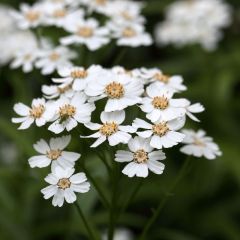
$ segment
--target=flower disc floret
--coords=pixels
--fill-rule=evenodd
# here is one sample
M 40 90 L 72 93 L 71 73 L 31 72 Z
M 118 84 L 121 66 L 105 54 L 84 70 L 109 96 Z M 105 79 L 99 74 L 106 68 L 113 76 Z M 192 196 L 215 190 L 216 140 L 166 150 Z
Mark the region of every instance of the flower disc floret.
M 112 123 L 106 122 L 108 123 L 103 124 L 99 131 L 100 131 L 100 133 L 106 136 L 110 136 L 117 132 L 118 130 L 118 124 L 114 123 L 116 122 L 110 122 Z
M 137 151 L 133 154 L 133 159 L 135 163 L 139 163 L 140 165 L 140 163 L 144 163 L 148 161 L 148 153 L 143 149 L 141 149 Z
M 158 97 L 154 97 L 152 103 L 152 104 L 154 107 L 154 108 L 163 110 L 167 108 L 169 106 L 169 102 L 167 98 L 163 96 L 162 97 L 156 96 Z
M 119 99 L 123 97 L 125 92 L 124 88 L 122 84 L 115 82 L 111 82 L 113 83 L 108 84 L 105 89 L 105 92 L 109 98 L 114 99 Z
M 159 123 L 152 126 L 152 130 L 154 134 L 159 136 L 161 137 L 165 135 L 166 135 L 166 133 L 170 130 L 169 127 L 168 127 L 166 122 L 162 122 L 164 123 Z
M 57 184 L 57 186 L 61 189 L 66 190 L 64 189 L 70 188 L 71 184 L 70 180 L 67 178 L 62 178 L 61 180 L 60 178 Z
M 34 118 L 35 119 L 41 118 L 45 110 L 45 109 L 44 105 L 41 104 L 37 106 L 33 106 L 32 109 L 29 110 L 29 112 L 30 116 Z

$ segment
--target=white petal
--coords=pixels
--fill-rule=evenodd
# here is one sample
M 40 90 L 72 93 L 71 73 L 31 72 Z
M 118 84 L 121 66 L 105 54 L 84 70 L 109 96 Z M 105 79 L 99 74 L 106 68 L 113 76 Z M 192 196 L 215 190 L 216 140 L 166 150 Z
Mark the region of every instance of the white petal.
M 165 167 L 163 163 L 157 161 L 151 160 L 150 159 L 147 163 L 149 169 L 156 174 L 162 174 Z
M 51 160 L 44 155 L 39 155 L 41 156 L 35 156 L 31 157 L 28 161 L 31 168 L 37 167 L 41 168 L 49 166 L 51 162 Z
M 89 147 L 94 148 L 98 146 L 103 143 L 106 139 L 106 136 L 101 136 Z
M 120 162 L 129 162 L 133 160 L 133 153 L 128 151 L 119 150 L 115 155 L 115 161 Z
M 127 175 L 128 177 L 132 177 L 136 175 L 138 177 L 144 177 L 144 178 L 148 176 L 148 168 L 146 164 L 140 164 L 133 162 L 132 162 L 127 165 L 126 166 L 123 170 L 122 173 Z
M 39 153 L 44 154 L 46 154 L 50 149 L 47 142 L 43 139 L 41 139 L 37 142 L 35 142 L 37 143 L 33 145 L 34 149 Z
M 66 190 L 65 188 L 64 195 L 65 199 L 67 203 L 72 203 L 76 201 L 76 195 L 71 188 L 67 188 Z
M 82 183 L 86 181 L 87 181 L 87 179 L 85 173 L 79 173 L 72 175 L 70 178 L 71 183 L 77 184 Z
M 90 187 L 90 183 L 88 182 L 83 182 L 85 183 L 77 184 L 71 184 L 71 189 L 73 189 L 73 191 L 81 193 L 85 193 L 89 191 Z
M 28 118 L 23 122 L 22 123 L 18 129 L 21 130 L 23 130 L 29 128 L 30 126 L 34 121 L 34 119 L 32 118 Z
M 54 196 L 52 202 L 53 206 L 55 206 L 62 207 L 64 202 L 64 190 L 60 189 L 59 188 L 57 192 Z
M 50 141 L 50 148 L 56 150 L 58 149 L 61 150 L 65 149 L 69 144 L 71 140 L 71 136 L 69 135 L 65 136 L 64 136 L 57 138 L 51 138 Z
M 81 155 L 81 154 L 73 152 L 63 151 L 61 155 L 62 155 L 62 157 L 70 161 L 75 161 L 79 159 Z
M 48 199 L 54 195 L 55 195 L 58 189 L 59 188 L 55 185 L 51 185 L 41 190 L 41 193 L 44 194 L 44 199 Z
M 108 139 L 110 146 L 114 146 L 120 143 L 124 143 L 127 144 L 131 137 L 131 135 L 127 133 L 119 131 L 118 132 L 108 137 Z
M 14 110 L 17 114 L 21 116 L 25 116 L 29 115 L 30 108 L 24 104 L 22 103 L 18 103 L 14 105 Z

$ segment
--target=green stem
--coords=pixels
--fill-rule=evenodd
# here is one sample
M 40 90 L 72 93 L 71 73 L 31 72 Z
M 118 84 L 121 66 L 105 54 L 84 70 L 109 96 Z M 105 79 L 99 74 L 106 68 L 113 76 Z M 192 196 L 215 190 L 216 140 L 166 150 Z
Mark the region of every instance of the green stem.
M 97 181 L 95 181 L 94 177 L 92 177 L 86 169 L 87 168 L 83 167 L 84 172 L 85 172 L 87 177 L 94 186 L 100 197 L 101 201 L 104 206 L 104 207 L 109 208 L 110 206 L 109 202 L 105 196 L 105 195 L 102 190 L 100 186 L 98 185 Z
M 118 55 L 116 57 L 114 61 L 113 62 L 113 66 L 118 65 L 121 61 L 125 54 L 127 49 L 126 48 L 122 48 Z
M 84 225 L 86 228 L 88 235 L 88 239 L 94 240 L 98 240 L 99 238 L 94 233 L 87 220 L 82 210 L 76 200 L 75 205 L 77 210 L 82 220 Z
M 108 236 L 108 240 L 113 240 L 115 227 L 116 221 L 116 210 L 117 202 L 116 204 L 117 198 L 117 192 L 118 186 L 117 188 L 118 182 L 118 166 L 116 162 L 113 162 L 114 165 L 112 173 L 112 194 L 111 205 L 109 217 L 109 227 Z
M 154 213 L 145 226 L 139 238 L 139 240 L 144 240 L 149 230 L 154 223 L 157 219 L 161 211 L 165 205 L 169 197 L 171 192 L 174 191 L 177 185 L 180 181 L 185 175 L 188 167 L 191 160 L 190 156 L 188 156 L 178 174 L 175 180 L 171 186 L 168 192 L 168 194 L 165 194 L 164 198 L 162 200 L 159 204 L 157 208 L 154 212 Z
M 123 205 L 119 212 L 119 214 L 124 212 L 129 205 L 134 199 L 138 193 L 142 185 L 144 179 L 142 178 L 136 185 L 135 189 L 132 191 L 132 193 L 125 203 Z

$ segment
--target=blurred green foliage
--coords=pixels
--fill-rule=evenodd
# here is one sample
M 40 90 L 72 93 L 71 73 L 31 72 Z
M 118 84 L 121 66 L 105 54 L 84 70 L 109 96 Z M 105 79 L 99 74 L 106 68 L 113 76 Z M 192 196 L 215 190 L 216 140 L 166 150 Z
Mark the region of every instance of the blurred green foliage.
M 119 219 L 117 226 L 130 228 L 136 235 L 140 232 L 154 209 L 165 195 L 169 196 L 168 201 L 158 220 L 149 232 L 148 240 L 240 240 L 240 234 L 240 123 L 240 0 L 228 0 L 234 9 L 234 24 L 224 31 L 224 38 L 219 44 L 219 48 L 215 51 L 210 53 L 203 50 L 198 46 L 189 46 L 178 50 L 172 47 L 158 48 L 154 46 L 148 48 L 128 49 L 120 63 L 128 68 L 144 66 L 149 67 L 159 67 L 166 73 L 183 75 L 189 90 L 183 95 L 194 101 L 200 101 L 207 109 L 201 116 L 201 124 L 191 123 L 189 127 L 205 129 L 209 135 L 214 137 L 223 152 L 223 156 L 214 161 L 208 161 L 204 159 L 192 159 L 191 167 L 186 176 L 181 182 L 174 193 L 169 193 L 168 190 L 185 157 L 175 158 L 177 150 L 167 152 L 166 168 L 163 175 L 159 176 L 152 175 L 145 180 L 138 194 L 124 213 Z M 15 130 L 18 128 L 9 121 L 14 114 L 12 110 L 14 102 L 21 101 L 28 104 L 33 97 L 40 96 L 40 87 L 42 83 L 50 84 L 50 77 L 42 77 L 38 69 L 29 74 L 24 74 L 19 70 L 9 70 L 7 66 L 0 69 L 1 78 L 0 99 L 0 143 L 5 149 L 0 160 L 0 240 L 9 240 L 66 240 L 85 239 L 85 230 L 74 207 L 66 204 L 62 209 L 51 207 L 51 202 L 43 199 L 39 190 L 45 186 L 43 179 L 49 171 L 32 169 L 28 166 L 27 159 L 34 154 L 32 144 L 41 137 L 49 138 L 49 134 L 33 127 L 23 132 Z M 106 210 L 101 204 L 98 194 L 92 189 L 89 193 L 79 196 L 78 201 L 91 221 L 104 231 L 108 223 L 108 214 Z M 108 190 L 107 173 L 102 162 L 95 156 L 86 154 L 86 167 L 108 196 Z M 164 7 L 172 1 L 168 0 L 148 0 L 144 12 L 148 19 L 148 30 L 152 31 L 155 24 L 163 18 Z M 118 187 L 118 203 L 121 207 L 140 180 L 121 176 L 121 181 Z M 89 62 L 102 63 L 106 66 L 111 66 L 111 58 L 95 62 L 101 55 L 101 50 L 97 54 L 90 53 Z M 85 154 L 83 144 L 77 136 L 70 147 Z M 19 0 L 1 0 L 0 3 L 5 3 L 17 7 Z M 16 148 L 17 152 L 17 158 L 10 160 L 8 155 Z M 113 50 L 116 55 L 119 50 Z

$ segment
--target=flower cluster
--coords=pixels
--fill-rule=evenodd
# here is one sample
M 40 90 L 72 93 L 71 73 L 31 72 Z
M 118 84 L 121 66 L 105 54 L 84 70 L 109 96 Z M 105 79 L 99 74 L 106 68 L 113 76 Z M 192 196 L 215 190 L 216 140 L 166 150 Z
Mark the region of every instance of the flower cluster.
M 1 34 L 0 39 L 0 49 L 1 53 L 0 58 L 0 66 L 4 65 L 8 63 L 14 58 L 15 54 L 15 53 L 28 48 L 32 48 L 37 46 L 37 41 L 34 35 L 30 31 L 26 30 L 19 30 L 14 20 L 9 13 L 13 10 L 10 7 L 0 4 L 0 30 Z
M 188 44 L 192 44 L 199 43 L 204 49 L 209 50 L 214 50 L 217 46 L 218 42 L 222 37 L 221 29 L 229 25 L 231 21 L 231 9 L 229 5 L 221 0 L 182 0 L 180 1 L 176 1 L 170 5 L 167 9 L 166 14 L 166 20 L 158 25 L 155 30 L 156 40 L 160 45 L 173 44 L 178 47 Z
M 144 5 L 130 0 L 117 0 L 113 1 L 107 0 L 94 0 L 62 1 L 45 0 L 36 2 L 34 5 L 20 4 L 20 11 L 11 10 L 11 15 L 20 29 L 30 29 L 36 32 L 44 32 L 44 29 L 54 27 L 62 31 L 56 31 L 58 34 L 58 46 L 54 46 L 41 36 L 38 44 L 27 48 L 20 49 L 14 56 L 14 60 L 11 65 L 13 69 L 22 66 L 24 72 L 28 72 L 32 71 L 33 67 L 41 68 L 44 75 L 53 73 L 56 70 L 61 69 L 63 65 L 73 65 L 74 54 L 72 54 L 70 47 L 79 46 L 84 46 L 91 51 L 95 51 L 103 47 L 113 41 L 115 41 L 117 46 L 127 46 L 132 47 L 147 46 L 152 44 L 152 37 L 146 32 L 144 27 L 145 19 L 140 13 Z
M 52 78 L 53 85 L 42 85 L 43 98 L 33 99 L 30 107 L 20 103 L 15 104 L 14 109 L 20 117 L 11 119 L 15 123 L 20 123 L 19 129 L 26 129 L 35 123 L 39 128 L 46 125 L 49 131 L 55 134 L 72 131 L 77 128 L 81 139 L 90 138 L 96 139 L 90 147 L 95 148 L 104 143 L 110 147 L 122 144 L 127 144 L 127 148 L 121 147 L 115 153 L 115 162 L 128 162 L 122 172 L 128 176 L 147 177 L 150 171 L 156 174 L 161 174 L 164 169 L 164 165 L 161 161 L 165 159 L 164 149 L 172 147 L 182 142 L 188 144 L 180 150 L 187 154 L 199 157 L 203 155 L 210 160 L 221 154 L 216 144 L 209 138 L 205 138 L 200 130 L 195 137 L 194 132 L 180 131 L 185 124 L 187 116 L 195 121 L 199 121 L 195 114 L 204 111 L 204 107 L 199 103 L 192 104 L 188 99 L 174 97 L 178 93 L 186 90 L 182 77 L 177 75 L 173 76 L 164 75 L 158 68 L 148 69 L 144 68 L 127 70 L 119 66 L 107 69 L 97 65 L 86 68 L 76 66 L 66 67 L 59 70 L 59 78 Z M 53 200 L 53 206 L 62 206 L 64 199 L 69 203 L 77 200 L 74 192 L 86 192 L 90 188 L 84 173 L 73 174 L 76 161 L 80 158 L 80 154 L 72 152 L 64 151 L 71 139 L 70 135 L 50 139 L 49 144 L 44 140 L 39 141 L 33 146 L 40 155 L 28 159 L 30 166 L 42 168 L 51 165 L 52 172 L 44 179 L 51 185 L 41 191 L 46 199 L 54 195 Z M 83 125 L 92 134 L 88 136 L 82 134 Z M 128 114 L 134 110 L 138 111 L 138 114 Z

